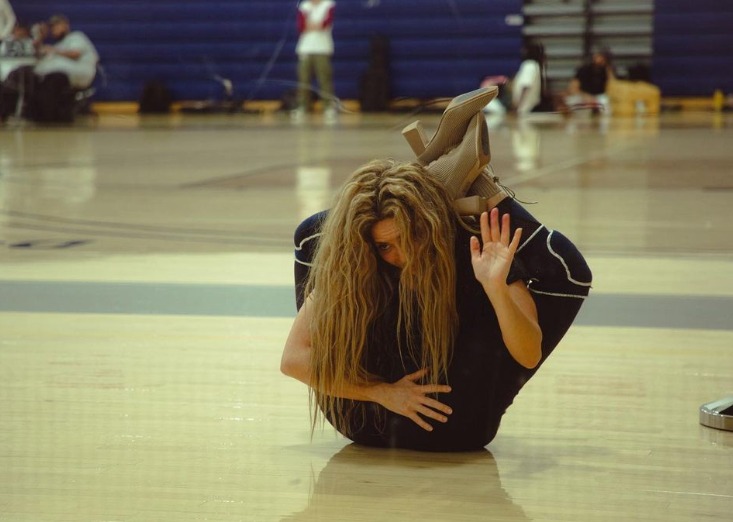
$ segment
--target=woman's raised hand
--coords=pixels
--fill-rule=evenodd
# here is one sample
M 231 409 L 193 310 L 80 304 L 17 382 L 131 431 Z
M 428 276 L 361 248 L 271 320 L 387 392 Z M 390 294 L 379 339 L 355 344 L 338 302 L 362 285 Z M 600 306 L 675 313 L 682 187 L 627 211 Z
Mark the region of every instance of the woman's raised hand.
M 488 292 L 491 287 L 500 284 L 505 284 L 514 256 L 519 244 L 522 232 L 521 228 L 517 228 L 510 242 L 510 217 L 508 213 L 503 215 L 499 223 L 499 212 L 497 208 L 493 208 L 490 213 L 484 212 L 480 218 L 481 235 L 483 246 L 482 248 L 477 237 L 471 237 L 470 246 L 473 270 L 476 278 Z

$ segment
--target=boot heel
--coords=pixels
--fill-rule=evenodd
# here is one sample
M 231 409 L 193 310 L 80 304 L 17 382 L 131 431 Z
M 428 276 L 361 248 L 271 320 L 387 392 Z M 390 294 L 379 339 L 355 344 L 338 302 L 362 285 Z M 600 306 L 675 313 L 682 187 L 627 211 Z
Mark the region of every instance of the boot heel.
M 402 134 L 410 146 L 413 152 L 417 157 L 423 154 L 425 150 L 425 145 L 427 142 L 421 122 L 418 120 L 408 125 L 402 130 Z
M 488 130 L 483 114 L 479 112 L 475 114 L 469 125 L 462 142 L 456 147 L 438 158 L 426 166 L 426 170 L 442 182 L 449 194 L 454 199 L 465 195 L 468 190 L 490 160 L 488 141 Z
M 478 113 L 498 94 L 498 86 L 475 90 L 461 95 L 453 99 L 445 110 L 442 116 L 435 133 L 431 139 L 425 146 L 425 151 L 417 157 L 421 163 L 427 164 L 435 160 L 460 143 L 472 118 Z

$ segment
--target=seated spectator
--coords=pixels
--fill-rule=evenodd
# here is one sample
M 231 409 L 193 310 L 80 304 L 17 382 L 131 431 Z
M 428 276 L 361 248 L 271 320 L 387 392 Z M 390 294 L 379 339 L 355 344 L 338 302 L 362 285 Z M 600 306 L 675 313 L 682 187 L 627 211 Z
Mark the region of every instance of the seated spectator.
M 537 112 L 543 109 L 542 103 L 545 85 L 546 56 L 542 45 L 534 43 L 525 46 L 523 60 L 518 71 L 513 80 L 512 95 L 512 103 L 518 115 L 522 116 L 532 112 Z
M 10 36 L 0 41 L 0 102 L 0 121 L 4 121 L 12 113 L 18 109 L 18 99 L 21 98 L 21 104 L 26 95 L 31 94 L 33 83 L 32 65 L 35 61 L 36 48 L 28 27 L 21 23 L 17 23 Z
M 579 68 L 574 79 L 570 84 L 565 102 L 571 109 L 580 106 L 591 106 L 600 108 L 604 114 L 626 116 L 641 113 L 653 115 L 659 113 L 661 96 L 659 88 L 646 81 L 618 79 L 611 65 L 610 54 L 606 52 L 595 52 L 592 62 Z
M 69 122 L 73 120 L 73 91 L 84 89 L 90 86 L 95 78 L 99 57 L 96 49 L 87 36 L 81 31 L 71 31 L 69 19 L 62 15 L 54 15 L 49 21 L 50 36 L 56 41 L 54 45 L 45 45 L 40 48 L 41 58 L 34 69 L 38 82 L 33 101 L 33 112 L 35 121 L 52 121 Z
M 0 57 L 7 58 L 19 58 L 35 56 L 36 52 L 35 46 L 28 26 L 21 23 L 17 23 L 8 37 L 3 39 L 0 43 Z
M 613 71 L 610 62 L 610 53 L 597 51 L 592 56 L 591 62 L 583 65 L 576 70 L 575 76 L 570 82 L 565 100 L 566 105 L 571 108 L 584 105 L 597 105 L 605 113 L 610 115 L 610 102 L 606 90 L 609 77 L 613 77 Z

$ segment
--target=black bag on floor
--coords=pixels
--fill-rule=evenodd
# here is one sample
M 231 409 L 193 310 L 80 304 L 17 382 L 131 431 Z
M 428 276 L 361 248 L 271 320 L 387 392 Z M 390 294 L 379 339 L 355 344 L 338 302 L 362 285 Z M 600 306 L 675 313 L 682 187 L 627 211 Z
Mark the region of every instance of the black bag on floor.
M 139 112 L 145 114 L 164 114 L 170 112 L 172 100 L 172 94 L 169 88 L 161 80 L 153 80 L 146 83 L 143 89 L 139 102 Z
M 369 67 L 362 77 L 360 87 L 360 101 L 361 111 L 368 112 L 384 111 L 388 109 L 391 96 L 389 65 L 389 40 L 383 36 L 376 36 L 372 38 L 371 45 L 370 63 Z
M 42 123 L 72 123 L 74 119 L 74 110 L 75 94 L 70 84 L 68 76 L 62 73 L 50 73 L 39 80 L 33 92 L 31 104 L 29 108 L 30 115 L 34 121 Z

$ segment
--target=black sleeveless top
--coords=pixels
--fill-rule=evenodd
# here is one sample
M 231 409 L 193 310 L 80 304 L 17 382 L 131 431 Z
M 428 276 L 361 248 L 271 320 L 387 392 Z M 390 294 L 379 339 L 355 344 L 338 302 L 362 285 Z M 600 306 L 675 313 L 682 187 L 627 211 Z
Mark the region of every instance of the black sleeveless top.
M 495 434 L 501 417 L 527 378 L 521 377 L 523 368 L 512 358 L 504 344 L 496 315 L 481 285 L 474 276 L 469 245 L 471 234 L 457 226 L 455 248 L 456 270 L 456 294 L 459 328 L 448 372 L 448 383 L 452 388 L 451 393 L 438 395 L 436 399 L 452 407 L 453 411 L 446 424 L 428 420 L 434 428 L 433 432 L 425 431 L 408 418 L 392 413 L 373 403 L 356 403 L 357 409 L 364 409 L 367 421 L 361 422 L 363 416 L 356 414 L 350 437 L 357 442 L 371 445 L 404 447 L 421 450 L 443 451 L 472 450 L 485 446 Z M 396 295 L 371 332 L 363 362 L 365 369 L 389 382 L 394 382 L 420 369 L 420 360 L 399 348 L 406 345 L 406 332 L 399 343 L 397 337 L 397 300 Z M 508 279 L 508 283 L 525 278 L 524 272 L 516 258 Z M 413 346 L 420 348 L 420 331 L 412 331 Z M 395 271 L 390 277 L 399 277 Z

